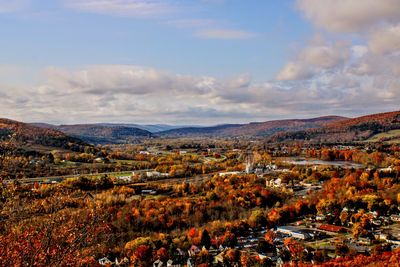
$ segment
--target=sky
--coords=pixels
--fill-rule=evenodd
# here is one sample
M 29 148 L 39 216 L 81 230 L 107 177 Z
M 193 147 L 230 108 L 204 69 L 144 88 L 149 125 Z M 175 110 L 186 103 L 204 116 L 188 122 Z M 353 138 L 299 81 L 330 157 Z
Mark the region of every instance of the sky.
M 400 96 L 400 0 L 156 0 L 0 0 L 0 117 L 29 122 L 44 122 L 58 124 L 89 123 L 101 122 L 209 125 L 228 123 L 241 123 L 289 118 L 308 118 L 326 115 L 356 116 L 380 112 L 399 110 Z

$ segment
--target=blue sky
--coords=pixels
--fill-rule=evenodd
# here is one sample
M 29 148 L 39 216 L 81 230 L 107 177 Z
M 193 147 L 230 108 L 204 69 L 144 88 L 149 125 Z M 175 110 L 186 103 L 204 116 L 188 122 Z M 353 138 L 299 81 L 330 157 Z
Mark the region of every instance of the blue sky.
M 1 63 L 6 64 L 14 64 L 38 67 L 55 66 L 74 66 L 98 64 L 130 64 L 148 66 L 185 74 L 200 75 L 213 75 L 219 77 L 227 77 L 249 71 L 256 80 L 265 80 L 273 77 L 284 63 L 291 44 L 301 43 L 311 32 L 309 24 L 302 19 L 300 14 L 296 13 L 294 3 L 290 1 L 275 1 L 274 6 L 265 1 L 231 1 L 227 4 L 196 1 L 180 1 L 186 4 L 176 4 L 178 9 L 170 14 L 154 15 L 146 17 L 123 16 L 92 13 L 66 8 L 65 1 L 36 0 L 16 13 L 2 14 L 0 29 L 2 34 L 1 51 L 8 51 L 1 54 Z M 222 29 L 247 32 L 255 36 L 225 38 L 199 37 L 194 35 L 201 29 Z M 196 22 L 205 26 L 191 26 L 187 24 Z
M 400 4 L 400 0 L 383 0 L 378 3 L 371 0 L 291 0 L 275 1 L 253 0 L 59 0 L 0 0 L 0 116 L 26 121 L 40 121 L 56 123 L 119 122 L 146 123 L 209 124 L 243 122 L 296 117 L 303 118 L 329 114 L 352 116 L 396 109 L 399 96 L 398 65 L 400 42 L 400 13 L 391 7 Z M 382 73 L 382 68 L 391 71 Z

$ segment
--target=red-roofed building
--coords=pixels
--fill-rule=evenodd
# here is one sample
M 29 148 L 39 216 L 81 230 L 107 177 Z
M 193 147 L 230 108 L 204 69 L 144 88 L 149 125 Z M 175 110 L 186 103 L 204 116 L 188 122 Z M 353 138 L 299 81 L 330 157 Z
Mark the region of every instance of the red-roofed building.
M 347 232 L 347 229 L 343 227 L 339 226 L 325 224 L 321 224 L 318 228 L 320 230 L 331 232 L 338 233 L 342 233 Z

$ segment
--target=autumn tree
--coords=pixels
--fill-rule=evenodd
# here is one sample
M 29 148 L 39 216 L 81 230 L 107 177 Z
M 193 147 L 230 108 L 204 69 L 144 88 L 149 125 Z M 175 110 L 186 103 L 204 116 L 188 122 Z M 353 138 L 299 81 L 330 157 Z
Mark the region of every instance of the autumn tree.
M 209 249 L 211 245 L 211 238 L 207 230 L 205 229 L 204 229 L 201 235 L 201 245 L 205 247 L 207 249 Z

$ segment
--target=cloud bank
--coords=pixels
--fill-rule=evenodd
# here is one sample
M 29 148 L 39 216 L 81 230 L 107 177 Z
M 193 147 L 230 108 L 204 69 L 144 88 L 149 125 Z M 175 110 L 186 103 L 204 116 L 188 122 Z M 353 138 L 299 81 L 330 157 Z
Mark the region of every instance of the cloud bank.
M 333 73 L 325 75 L 325 79 L 314 81 L 307 80 L 297 83 L 273 81 L 262 83 L 255 83 L 247 73 L 227 80 L 222 80 L 207 76 L 201 77 L 177 74 L 146 67 L 127 65 L 96 65 L 73 70 L 60 68 L 50 68 L 45 71 L 46 79 L 40 84 L 28 88 L 24 87 L 1 86 L 0 108 L 3 116 L 28 121 L 42 121 L 71 123 L 82 122 L 124 122 L 155 123 L 210 124 L 291 117 L 307 117 L 311 115 L 340 114 L 350 114 L 367 111 L 380 111 L 383 102 L 386 109 L 395 108 L 400 100 L 397 90 L 400 82 L 389 83 L 385 80 L 374 79 L 367 81 L 357 81 L 357 75 L 349 74 L 345 75 Z

